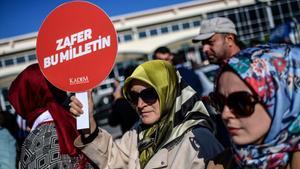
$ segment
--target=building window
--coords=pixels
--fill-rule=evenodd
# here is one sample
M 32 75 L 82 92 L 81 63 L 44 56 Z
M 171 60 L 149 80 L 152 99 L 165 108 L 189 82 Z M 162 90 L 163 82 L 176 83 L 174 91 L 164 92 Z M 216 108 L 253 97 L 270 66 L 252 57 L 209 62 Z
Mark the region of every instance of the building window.
M 275 16 L 279 16 L 280 14 L 280 9 L 279 8 L 281 7 L 277 6 L 272 6 L 272 14 Z
M 291 15 L 291 11 L 288 4 L 286 3 L 281 5 L 281 8 L 280 12 L 285 15 L 289 17 L 293 16 Z M 284 8 L 284 13 L 283 11 Z
M 200 26 L 200 21 L 193 21 L 193 26 L 196 27 Z
M 234 23 L 237 23 L 236 16 L 235 18 L 235 13 L 231 13 L 233 14 L 229 14 L 227 17 Z
M 112 70 L 109 75 L 109 78 L 114 78 L 115 77 L 113 69 Z
M 156 36 L 158 34 L 156 29 L 152 29 L 151 31 L 150 29 L 150 35 L 152 36 Z
M 28 56 L 29 61 L 37 60 L 36 59 L 36 55 L 34 54 Z
M 251 10 L 250 9 L 249 14 L 251 21 L 253 21 L 257 19 L 256 12 L 257 11 Z
M 140 39 L 145 38 L 146 38 L 146 32 L 144 30 L 143 32 L 139 32 L 139 38 L 142 38 Z
M 106 84 L 104 84 L 100 86 L 100 89 L 106 89 L 110 87 Z
M 183 23 L 182 26 L 183 29 L 189 29 L 190 28 L 190 24 L 188 23 Z
M 25 57 L 23 56 L 16 58 L 17 63 L 24 63 L 25 61 Z
M 295 2 L 291 2 L 291 7 L 294 15 L 295 14 L 299 13 L 299 12 L 300 8 L 299 10 L 300 6 L 300 5 L 296 3 L 299 3 L 297 1 Z
M 6 66 L 9 66 L 14 64 L 14 63 L 13 59 L 8 59 L 4 61 Z
M 163 34 L 168 33 L 168 27 L 162 27 L 161 30 L 162 35 Z
M 177 25 L 172 25 L 172 31 L 177 32 L 175 31 L 179 31 L 179 26 Z
M 132 35 L 131 34 L 127 34 L 125 35 L 124 36 L 124 41 L 131 41 L 132 39 Z

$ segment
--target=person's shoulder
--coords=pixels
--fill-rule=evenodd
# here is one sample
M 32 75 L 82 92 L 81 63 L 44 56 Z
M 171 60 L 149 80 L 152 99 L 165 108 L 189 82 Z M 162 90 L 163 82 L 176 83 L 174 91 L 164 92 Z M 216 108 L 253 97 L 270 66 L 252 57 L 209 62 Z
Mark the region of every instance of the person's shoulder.
M 207 165 L 207 169 L 235 169 L 239 168 L 237 164 L 234 159 L 234 156 L 231 149 L 227 149 L 225 150 L 219 154 L 213 159 L 209 161 Z
M 195 136 L 199 142 L 201 142 L 207 138 L 207 140 L 214 140 L 215 138 L 214 134 L 207 128 L 202 126 L 198 126 L 194 128 L 191 131 Z M 202 136 L 207 136 L 204 138 L 202 138 Z
M 193 128 L 191 132 L 193 133 L 195 142 L 199 145 L 200 145 L 200 148 L 202 156 L 206 159 L 213 159 L 213 158 L 224 150 L 223 146 L 220 143 L 216 138 L 212 132 L 207 128 L 199 126 L 200 127 Z

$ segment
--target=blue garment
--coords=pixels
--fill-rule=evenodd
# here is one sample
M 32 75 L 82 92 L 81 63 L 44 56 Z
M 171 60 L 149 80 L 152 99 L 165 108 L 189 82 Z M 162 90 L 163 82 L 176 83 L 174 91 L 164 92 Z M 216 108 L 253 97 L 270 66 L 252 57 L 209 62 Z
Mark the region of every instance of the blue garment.
M 202 85 L 198 76 L 192 69 L 189 69 L 183 66 L 176 66 L 176 70 L 177 69 L 184 80 L 185 81 L 200 95 L 202 95 L 203 89 L 202 90 Z
M 0 169 L 15 169 L 16 167 L 16 141 L 6 128 L 0 128 Z
M 209 129 L 200 126 L 193 129 L 192 132 L 195 136 L 195 138 L 194 138 L 196 141 L 200 146 L 200 150 L 201 154 L 199 152 L 199 157 L 200 155 L 205 159 L 205 163 L 206 162 L 213 159 L 217 155 L 223 151 L 224 151 L 224 149 L 223 147 L 212 133 Z M 209 143 L 211 144 L 208 144 Z
M 291 153 L 300 150 L 300 73 L 300 49 L 294 46 L 284 45 L 265 45 L 247 49 L 242 51 L 236 56 L 229 60 L 228 64 L 239 77 L 257 94 L 264 105 L 271 118 L 272 122 L 269 130 L 264 141 L 263 145 L 258 145 L 236 146 L 235 150 L 237 154 L 236 158 L 243 167 L 247 166 L 251 168 L 263 169 L 272 168 L 279 168 L 287 165 L 291 157 L 290 158 Z
M 269 42 L 272 43 L 286 43 L 299 44 L 299 38 L 295 38 L 300 35 L 299 32 L 299 27 L 300 25 L 299 20 L 298 20 L 295 18 L 292 20 L 277 26 L 273 29 L 270 35 L 270 39 Z

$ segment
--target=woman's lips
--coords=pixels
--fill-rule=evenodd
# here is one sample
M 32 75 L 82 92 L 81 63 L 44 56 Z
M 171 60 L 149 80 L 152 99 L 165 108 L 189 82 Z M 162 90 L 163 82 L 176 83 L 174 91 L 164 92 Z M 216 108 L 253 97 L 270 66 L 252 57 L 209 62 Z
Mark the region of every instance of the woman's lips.
M 143 116 L 147 115 L 152 112 L 150 111 L 143 111 L 145 112 L 140 112 L 140 115 Z
M 241 128 L 228 127 L 228 132 L 232 135 L 236 135 L 240 129 Z

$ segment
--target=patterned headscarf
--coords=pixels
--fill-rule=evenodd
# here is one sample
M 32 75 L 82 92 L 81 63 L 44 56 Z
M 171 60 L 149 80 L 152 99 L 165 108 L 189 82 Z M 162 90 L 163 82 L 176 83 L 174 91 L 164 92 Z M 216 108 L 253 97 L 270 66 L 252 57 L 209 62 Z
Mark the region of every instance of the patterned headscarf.
M 147 163 L 155 153 L 164 146 L 173 141 L 180 138 L 188 131 L 194 127 L 200 125 L 212 129 L 212 125 L 209 119 L 208 113 L 202 102 L 196 92 L 182 80 L 179 74 L 177 74 L 175 68 L 168 62 L 160 60 L 152 60 L 144 63 L 137 67 L 130 77 L 126 79 L 123 92 L 126 99 L 128 99 L 128 93 L 130 89 L 132 81 L 137 80 L 144 82 L 148 84 L 155 89 L 159 99 L 161 116 L 158 122 L 150 126 L 146 126 L 141 123 L 138 128 L 138 146 L 141 168 L 144 168 Z
M 265 45 L 247 49 L 242 51 L 236 56 L 230 59 L 227 66 L 229 66 L 260 98 L 271 118 L 272 122 L 263 144 L 258 145 L 234 146 L 237 161 L 243 168 L 247 167 L 251 168 L 266 169 L 270 169 L 281 168 L 287 165 L 291 157 L 291 153 L 300 150 L 300 65 L 300 48 L 284 45 Z

